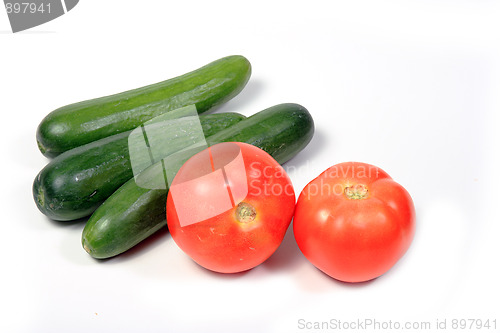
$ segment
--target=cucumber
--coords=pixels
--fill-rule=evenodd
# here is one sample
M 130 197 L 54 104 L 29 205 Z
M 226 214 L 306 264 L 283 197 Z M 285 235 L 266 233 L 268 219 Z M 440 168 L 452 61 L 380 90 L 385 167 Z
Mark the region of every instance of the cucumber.
M 42 213 L 54 220 L 65 221 L 81 218 L 89 215 L 117 189 L 125 182 L 133 177 L 132 167 L 129 150 L 135 148 L 129 145 L 130 131 L 108 137 L 70 150 L 58 156 L 42 169 L 35 179 L 33 185 L 33 194 L 36 205 Z M 210 136 L 243 120 L 245 116 L 235 113 L 220 113 L 222 114 L 201 115 L 199 121 L 206 136 Z M 151 142 L 151 137 L 149 144 L 163 146 L 163 157 L 187 147 L 192 144 L 192 139 L 197 135 L 193 128 L 193 133 L 189 132 L 180 136 L 174 131 L 167 131 L 157 138 L 157 142 Z M 184 123 L 191 124 L 192 117 L 180 117 L 174 124 Z M 186 126 L 189 130 L 192 126 Z
M 220 59 L 194 71 L 178 77 L 151 85 L 109 96 L 98 98 L 64 106 L 51 112 L 43 119 L 38 128 L 36 136 L 39 149 L 46 157 L 55 157 L 63 152 L 82 145 L 116 134 L 134 129 L 146 121 L 166 112 L 192 104 L 196 105 L 198 113 L 203 113 L 235 96 L 244 88 L 251 74 L 251 65 L 245 57 L 236 55 Z
M 122 186 L 101 205 L 89 219 L 82 233 L 82 244 L 84 248 L 92 257 L 101 259 L 115 256 L 131 248 L 166 225 L 166 196 L 169 190 L 159 189 L 149 189 L 138 186 L 135 179 L 131 179 Z M 222 142 L 233 142 L 238 141 L 252 144 L 264 150 L 270 154 L 281 164 L 285 163 L 303 149 L 311 141 L 314 130 L 313 118 L 305 108 L 297 104 L 280 104 L 262 111 L 244 120 L 233 126 L 207 138 L 207 144 L 212 145 Z M 156 164 L 142 172 L 140 176 L 152 172 L 151 176 L 145 175 L 146 179 L 153 179 L 152 183 L 163 183 L 163 174 L 155 172 Z M 193 155 L 193 151 L 186 151 L 176 155 L 176 161 L 175 166 L 177 170 Z

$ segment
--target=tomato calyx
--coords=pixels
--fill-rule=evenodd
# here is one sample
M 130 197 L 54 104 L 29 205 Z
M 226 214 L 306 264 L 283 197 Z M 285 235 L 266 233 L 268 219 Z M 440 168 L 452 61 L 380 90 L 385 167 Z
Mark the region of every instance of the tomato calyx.
M 366 185 L 362 184 L 355 184 L 357 185 L 346 186 L 344 189 L 344 194 L 347 198 L 348 199 L 353 200 L 357 200 L 366 199 L 368 196 L 368 188 Z
M 257 214 L 256 210 L 251 204 L 244 202 L 240 202 L 237 207 L 235 215 L 236 215 L 236 219 L 241 223 L 249 223 L 255 220 Z

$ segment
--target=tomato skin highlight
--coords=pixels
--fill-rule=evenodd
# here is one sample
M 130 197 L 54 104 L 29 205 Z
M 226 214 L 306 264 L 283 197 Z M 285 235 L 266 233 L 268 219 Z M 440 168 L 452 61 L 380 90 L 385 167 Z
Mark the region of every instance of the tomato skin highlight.
M 415 211 L 412 199 L 406 190 L 381 169 L 365 163 L 349 162 L 335 165 L 326 170 L 304 188 L 297 202 L 293 224 L 294 234 L 298 245 L 303 254 L 314 266 L 335 279 L 347 282 L 362 282 L 376 278 L 388 271 L 404 254 L 411 244 L 415 231 Z
M 172 185 L 167 200 L 167 221 L 169 230 L 176 244 L 198 264 L 210 270 L 222 273 L 234 273 L 248 270 L 262 263 L 273 254 L 282 241 L 293 216 L 295 205 L 295 195 L 291 181 L 282 167 L 268 154 L 255 146 L 239 143 L 224 143 L 212 146 L 208 149 L 217 149 L 219 145 L 229 144 L 238 145 L 244 162 L 245 172 L 242 177 L 230 177 L 230 172 L 226 172 L 227 184 L 233 196 L 241 191 L 246 182 L 248 190 L 245 196 L 233 201 L 230 208 L 214 216 L 187 225 L 182 223 L 182 210 L 187 211 L 203 204 L 194 199 L 176 200 Z M 193 182 L 192 193 L 194 197 L 209 186 L 213 193 L 223 193 L 204 177 L 197 177 Z M 174 182 L 187 173 L 198 173 L 202 166 L 196 161 L 197 155 L 185 163 L 176 175 Z M 217 194 L 216 201 L 220 202 L 224 199 L 221 194 Z M 212 209 L 214 205 L 207 205 L 208 209 Z

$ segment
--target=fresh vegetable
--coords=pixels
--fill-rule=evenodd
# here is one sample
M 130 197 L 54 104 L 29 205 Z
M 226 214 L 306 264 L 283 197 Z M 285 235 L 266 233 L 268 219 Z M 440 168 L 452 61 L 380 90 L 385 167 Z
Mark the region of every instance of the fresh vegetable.
M 113 95 L 85 101 L 65 106 L 53 111 L 43 119 L 38 128 L 36 137 L 40 151 L 48 157 L 53 157 L 65 151 L 112 135 L 131 130 L 139 126 L 146 121 L 166 112 L 185 106 L 195 104 L 198 112 L 202 113 L 234 97 L 244 88 L 251 74 L 251 66 L 247 59 L 242 56 L 229 56 L 213 62 L 197 70 L 172 79 L 151 85 Z
M 232 273 L 244 271 L 256 267 L 272 255 L 281 243 L 293 216 L 295 204 L 295 193 L 290 179 L 280 164 L 264 151 L 254 146 L 244 143 L 230 143 L 226 142 L 215 145 L 193 156 L 181 167 L 170 187 L 167 202 L 167 218 L 168 228 L 176 244 L 198 264 L 210 270 L 223 273 Z
M 117 189 L 133 176 L 129 150 L 134 148 L 129 145 L 129 138 L 130 132 L 124 132 L 73 149 L 58 156 L 42 169 L 35 179 L 33 185 L 33 194 L 35 202 L 40 211 L 51 219 L 62 221 L 78 219 L 89 215 Z M 149 144 L 155 146 L 162 145 L 164 149 L 163 154 L 166 156 L 189 146 L 196 135 L 195 127 L 189 125 L 198 119 L 191 119 L 194 117 L 182 117 L 172 122 L 173 126 L 185 125 L 186 130 L 181 137 L 170 128 L 161 127 L 162 136 L 151 136 Z M 222 114 L 203 115 L 199 117 L 199 121 L 205 135 L 210 136 L 241 121 L 245 117 L 236 113 L 220 113 Z M 130 140 L 131 145 L 136 143 Z
M 135 179 L 131 179 L 122 186 L 101 205 L 88 220 L 82 235 L 82 244 L 86 251 L 95 258 L 108 258 L 119 254 L 129 249 L 166 225 L 166 202 L 167 190 L 142 188 L 136 184 Z M 314 125 L 310 113 L 303 107 L 296 104 L 280 104 L 260 112 L 248 118 L 229 128 L 207 138 L 209 146 L 222 142 L 246 142 L 262 149 L 272 156 L 278 163 L 282 164 L 290 159 L 303 149 L 311 140 L 314 130 Z M 176 157 L 176 171 L 194 154 L 190 150 Z M 156 182 L 160 183 L 164 182 L 163 175 L 156 172 L 150 177 L 146 175 L 156 168 L 153 166 L 140 174 L 153 179 L 157 176 Z
M 293 225 L 294 233 L 298 246 L 307 259 L 315 266 L 333 278 L 347 282 L 360 282 L 373 279 L 385 273 L 400 259 L 410 246 L 415 232 L 415 209 L 409 193 L 381 169 L 368 164 L 351 162 L 338 164 L 328 169 L 307 185 L 300 194 L 296 207 Z

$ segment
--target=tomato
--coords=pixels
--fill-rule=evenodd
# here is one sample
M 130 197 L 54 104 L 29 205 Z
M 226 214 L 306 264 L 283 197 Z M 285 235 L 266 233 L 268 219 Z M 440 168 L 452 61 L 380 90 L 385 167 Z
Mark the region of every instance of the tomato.
M 210 270 L 223 273 L 232 273 L 248 270 L 262 263 L 273 254 L 282 241 L 293 216 L 295 204 L 295 195 L 291 181 L 283 168 L 269 154 L 257 147 L 243 143 L 222 143 L 213 146 L 195 155 L 182 166 L 171 184 L 167 200 L 167 221 L 170 232 L 176 244 L 198 264 Z
M 415 232 L 415 209 L 409 193 L 380 168 L 364 163 L 349 162 L 335 165 L 325 171 L 307 185 L 300 194 L 296 207 L 293 225 L 294 233 L 298 246 L 307 259 L 315 266 L 333 278 L 347 282 L 360 282 L 373 279 L 385 273 L 400 259 L 410 246 Z

